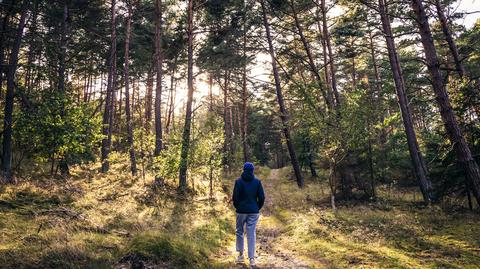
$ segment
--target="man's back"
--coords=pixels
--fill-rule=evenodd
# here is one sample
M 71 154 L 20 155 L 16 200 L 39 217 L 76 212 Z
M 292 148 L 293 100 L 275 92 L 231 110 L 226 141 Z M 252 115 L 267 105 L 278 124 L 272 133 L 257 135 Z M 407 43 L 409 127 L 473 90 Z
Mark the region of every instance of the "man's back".
M 254 167 L 252 163 L 246 162 L 244 165 L 243 172 L 240 178 L 235 181 L 232 199 L 236 210 L 236 248 L 239 253 L 237 259 L 237 263 L 243 263 L 244 235 L 246 230 L 248 245 L 248 256 L 251 267 L 255 266 L 255 257 L 256 225 L 260 215 L 259 212 L 263 206 L 265 199 L 265 195 L 261 181 L 254 176 Z
M 259 211 L 263 205 L 265 197 L 263 187 L 260 180 L 254 177 L 253 178 L 249 178 L 242 175 L 242 177 L 236 180 L 234 188 L 233 199 L 234 204 L 237 213 L 259 213 Z

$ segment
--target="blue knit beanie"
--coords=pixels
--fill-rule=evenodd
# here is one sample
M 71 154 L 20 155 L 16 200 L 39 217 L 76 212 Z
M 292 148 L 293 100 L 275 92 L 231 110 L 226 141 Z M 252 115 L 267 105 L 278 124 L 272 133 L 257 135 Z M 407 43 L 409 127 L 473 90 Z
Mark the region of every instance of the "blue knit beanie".
M 243 170 L 246 171 L 254 171 L 254 167 L 253 163 L 249 162 L 246 162 L 243 167 Z

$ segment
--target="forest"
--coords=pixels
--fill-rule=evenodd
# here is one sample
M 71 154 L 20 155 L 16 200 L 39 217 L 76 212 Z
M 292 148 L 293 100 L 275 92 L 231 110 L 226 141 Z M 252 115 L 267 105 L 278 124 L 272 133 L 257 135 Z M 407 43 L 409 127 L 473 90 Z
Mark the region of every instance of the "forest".
M 0 268 L 247 268 L 247 264 L 235 264 L 235 209 L 231 201 L 235 180 L 240 177 L 245 161 L 255 164 L 255 176 L 262 181 L 266 198 L 257 227 L 257 268 L 480 268 L 480 2 L 475 0 L 41 0 L 0 0 L 0 129 Z

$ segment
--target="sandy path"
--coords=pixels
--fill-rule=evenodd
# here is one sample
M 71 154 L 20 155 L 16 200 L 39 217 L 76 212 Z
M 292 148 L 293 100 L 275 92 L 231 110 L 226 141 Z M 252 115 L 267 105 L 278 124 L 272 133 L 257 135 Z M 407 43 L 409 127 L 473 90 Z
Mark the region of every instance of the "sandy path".
M 264 207 L 262 210 L 260 220 L 257 226 L 257 251 L 256 249 L 257 260 L 256 258 L 257 268 L 277 268 L 288 269 L 293 268 L 300 269 L 313 268 L 303 261 L 294 255 L 295 250 L 281 249 L 278 245 L 277 239 L 283 235 L 282 227 L 268 227 L 269 222 L 268 219 L 273 217 L 274 207 L 275 201 L 267 194 L 275 191 L 275 183 L 278 179 L 279 170 L 272 169 L 270 175 L 262 181 L 267 197 Z M 232 268 L 248 268 L 246 264 L 234 265 L 235 254 L 235 248 L 233 245 L 230 250 L 225 253 L 228 257 L 224 257 L 227 259 L 232 260 Z

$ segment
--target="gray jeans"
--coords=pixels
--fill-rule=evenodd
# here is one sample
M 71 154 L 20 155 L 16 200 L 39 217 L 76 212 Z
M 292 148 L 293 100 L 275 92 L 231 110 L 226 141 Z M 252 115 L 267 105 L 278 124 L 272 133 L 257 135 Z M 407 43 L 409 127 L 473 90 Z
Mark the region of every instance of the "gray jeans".
M 243 254 L 244 246 L 244 235 L 246 230 L 247 239 L 248 245 L 248 259 L 254 259 L 255 255 L 256 228 L 256 225 L 259 218 L 259 213 L 252 214 L 248 214 L 238 213 L 236 215 L 236 250 Z

